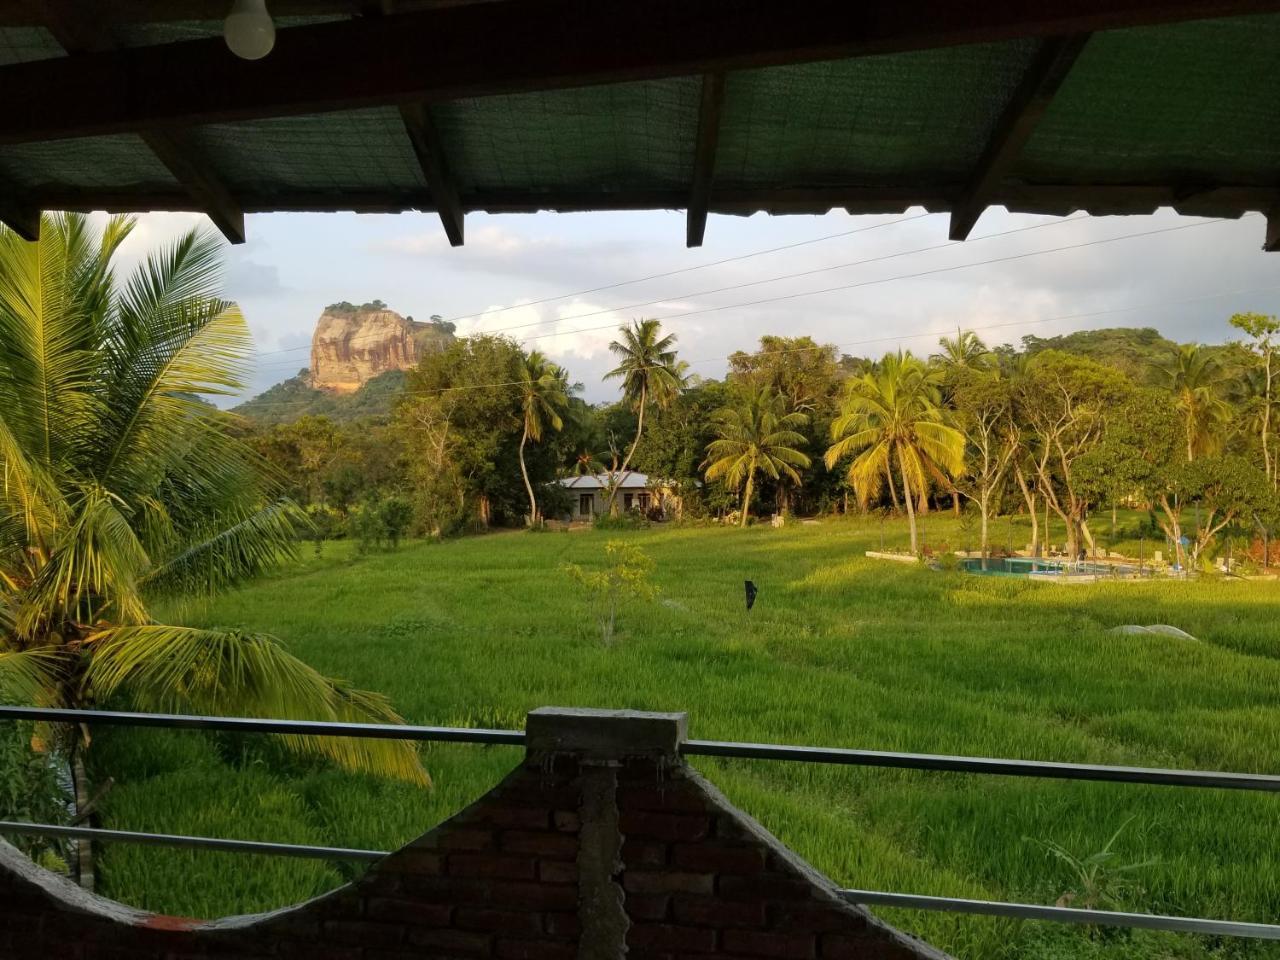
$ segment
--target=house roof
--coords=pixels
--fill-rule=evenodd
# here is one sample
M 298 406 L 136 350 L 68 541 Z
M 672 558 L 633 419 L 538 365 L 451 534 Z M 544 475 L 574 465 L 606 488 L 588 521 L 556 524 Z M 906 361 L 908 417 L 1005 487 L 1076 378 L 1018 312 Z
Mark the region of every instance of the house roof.
M 26 236 L 36 232 L 39 209 L 204 209 L 230 239 L 242 240 L 245 212 L 284 210 L 434 211 L 453 243 L 461 243 L 466 211 L 687 209 L 689 245 L 701 243 L 708 213 L 895 212 L 917 205 L 952 212 L 952 237 L 963 238 L 989 204 L 1038 213 L 1144 213 L 1166 205 L 1190 214 L 1236 216 L 1255 209 L 1269 213 L 1266 247 L 1280 248 L 1279 0 L 890 0 L 267 0 L 278 25 L 275 51 L 259 62 L 236 60 L 219 37 L 226 0 L 0 0 L 0 218 Z
M 596 475 L 577 476 L 562 478 L 559 482 L 567 488 L 584 491 L 606 489 L 610 477 L 619 475 L 614 473 L 603 473 Z M 650 485 L 649 477 L 645 474 L 634 471 L 629 471 L 621 475 L 621 480 L 618 485 L 621 490 L 647 489 Z

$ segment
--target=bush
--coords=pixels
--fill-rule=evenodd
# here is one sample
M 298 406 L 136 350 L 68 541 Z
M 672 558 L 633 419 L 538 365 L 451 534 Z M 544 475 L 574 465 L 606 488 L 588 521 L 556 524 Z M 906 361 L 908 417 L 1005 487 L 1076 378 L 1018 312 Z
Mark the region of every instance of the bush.
M 31 749 L 34 724 L 23 722 L 7 722 L 0 725 L 0 819 L 7 820 L 61 824 L 66 822 L 69 810 L 69 794 L 60 782 L 54 767 L 56 755 Z M 57 872 L 67 872 L 68 842 L 57 838 L 17 835 L 6 839 L 40 865 Z
M 395 549 L 404 538 L 413 520 L 414 512 L 412 503 L 405 498 L 393 495 L 386 498 L 378 507 L 377 514 L 383 528 L 383 533 L 391 548 Z
M 587 570 L 576 564 L 565 564 L 562 568 L 566 574 L 588 591 L 590 602 L 601 629 L 602 642 L 607 646 L 613 643 L 618 610 L 624 602 L 634 599 L 652 599 L 656 592 L 647 579 L 654 568 L 653 560 L 639 548 L 620 540 L 609 540 L 605 547 L 606 563 L 602 570 Z
M 594 516 L 593 525 L 596 529 L 607 530 L 632 530 L 646 528 L 650 525 L 649 520 L 642 514 L 636 511 L 624 511 L 615 516 L 604 513 Z

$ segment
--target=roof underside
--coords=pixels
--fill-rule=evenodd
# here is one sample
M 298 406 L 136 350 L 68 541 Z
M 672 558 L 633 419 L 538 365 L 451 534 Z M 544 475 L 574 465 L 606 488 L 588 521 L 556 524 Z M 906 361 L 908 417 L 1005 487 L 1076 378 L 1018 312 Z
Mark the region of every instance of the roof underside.
M 698 59 L 687 52 L 612 76 L 598 68 L 493 80 L 479 67 L 475 77 L 417 92 L 359 55 L 369 30 L 403 21 L 405 33 L 450 24 L 433 19 L 463 13 L 502 30 L 513 7 L 583 5 L 577 0 L 507 0 L 361 12 L 342 2 L 279 3 L 277 50 L 258 64 L 236 61 L 220 47 L 222 2 L 185 0 L 172 6 L 207 19 L 161 21 L 158 4 L 137 0 L 57 0 L 47 23 L 17 0 L 0 0 L 0 89 L 15 91 L 0 115 L 0 218 L 25 233 L 37 209 L 205 209 L 232 239 L 243 239 L 243 212 L 274 210 L 437 210 L 458 243 L 465 211 L 690 209 L 690 243 L 700 242 L 706 212 L 895 212 L 914 206 L 953 211 L 953 235 L 963 236 L 988 204 L 1041 213 L 1137 213 L 1168 205 L 1192 214 L 1235 216 L 1252 209 L 1270 213 L 1269 245 L 1273 245 L 1280 200 L 1280 17 L 1273 4 L 1209 4 L 1217 8 L 1266 10 L 1252 15 L 1183 20 L 1184 13 L 1155 15 L 1160 22 L 1117 29 L 1063 31 L 1059 20 L 992 31 L 992 42 L 956 43 L 956 37 L 905 39 L 902 52 L 871 52 L 835 59 L 814 59 L 822 47 L 792 39 L 794 63 L 783 49 L 748 56 L 710 44 L 706 71 L 679 74 Z M 296 70 L 308 55 L 324 61 L 315 104 L 272 86 L 281 70 Z M 208 65 L 235 81 L 240 70 L 265 96 L 205 93 L 220 82 Z M 351 30 L 353 59 L 331 63 L 325 55 L 341 30 Z M 472 43 L 471 58 L 501 55 L 502 40 L 489 33 Z M 190 61 L 191 75 L 153 74 L 167 63 Z M 165 88 L 177 85 L 191 100 L 189 116 Z M 776 9 L 801 13 L 811 0 L 795 0 Z M 101 78 L 92 91 L 73 85 L 89 76 Z

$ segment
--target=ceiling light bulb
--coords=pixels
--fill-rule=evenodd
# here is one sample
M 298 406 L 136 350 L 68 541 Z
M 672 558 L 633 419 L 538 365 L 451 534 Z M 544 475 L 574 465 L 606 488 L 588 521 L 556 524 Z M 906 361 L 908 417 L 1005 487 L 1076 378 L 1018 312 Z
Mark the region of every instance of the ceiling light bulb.
M 248 60 L 256 60 L 266 56 L 272 50 L 275 40 L 275 27 L 266 7 L 265 0 L 234 0 L 231 10 L 224 22 L 224 36 L 228 47 L 236 56 Z

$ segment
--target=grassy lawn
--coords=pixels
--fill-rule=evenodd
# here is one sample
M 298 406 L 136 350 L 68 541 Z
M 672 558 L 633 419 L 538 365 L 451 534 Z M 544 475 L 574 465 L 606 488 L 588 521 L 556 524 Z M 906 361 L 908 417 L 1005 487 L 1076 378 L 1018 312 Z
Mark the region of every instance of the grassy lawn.
M 413 723 L 518 727 L 526 710 L 548 704 L 688 711 L 694 737 L 1059 760 L 1280 772 L 1280 628 L 1276 615 L 1280 584 L 1216 580 L 1062 586 L 940 572 L 862 557 L 863 550 L 906 543 L 902 524 L 836 520 L 781 529 L 659 529 L 622 533 L 504 533 L 355 559 L 346 543 L 204 608 L 165 612 L 191 621 L 273 632 L 319 669 L 386 693 Z M 1117 890 L 1124 908 L 1259 921 L 1280 917 L 1280 798 L 1261 794 L 763 763 L 699 762 L 699 766 L 733 799 L 839 883 L 859 887 L 1049 903 L 1080 884 L 1043 846 L 1049 840 L 1081 856 L 1097 852 L 1118 828 L 1118 863 L 1156 862 L 1134 873 L 1138 888 Z M 508 747 L 432 746 L 425 755 L 436 786 L 428 792 L 297 763 L 262 738 L 209 737 L 180 731 L 102 731 L 97 750 L 98 773 L 118 780 L 104 802 L 107 826 L 385 849 L 401 844 L 486 791 L 518 758 Z M 104 892 L 150 908 L 201 916 L 260 909 L 306 898 L 346 878 L 352 866 L 112 845 L 102 851 Z M 1144 933 L 1112 933 L 914 912 L 886 912 L 887 917 L 961 957 L 1277 957 L 1274 945 Z M 603 648 L 583 600 L 558 567 L 563 562 L 597 563 L 610 537 L 633 538 L 655 559 L 659 600 L 627 609 L 614 647 Z M 1123 623 L 1174 623 L 1199 639 L 1109 635 L 1106 628 Z M 948 517 L 926 517 L 926 540 L 961 546 L 967 534 Z M 1027 532 L 1000 519 L 993 536 L 1026 542 Z M 761 587 L 754 612 L 743 611 L 743 579 Z

